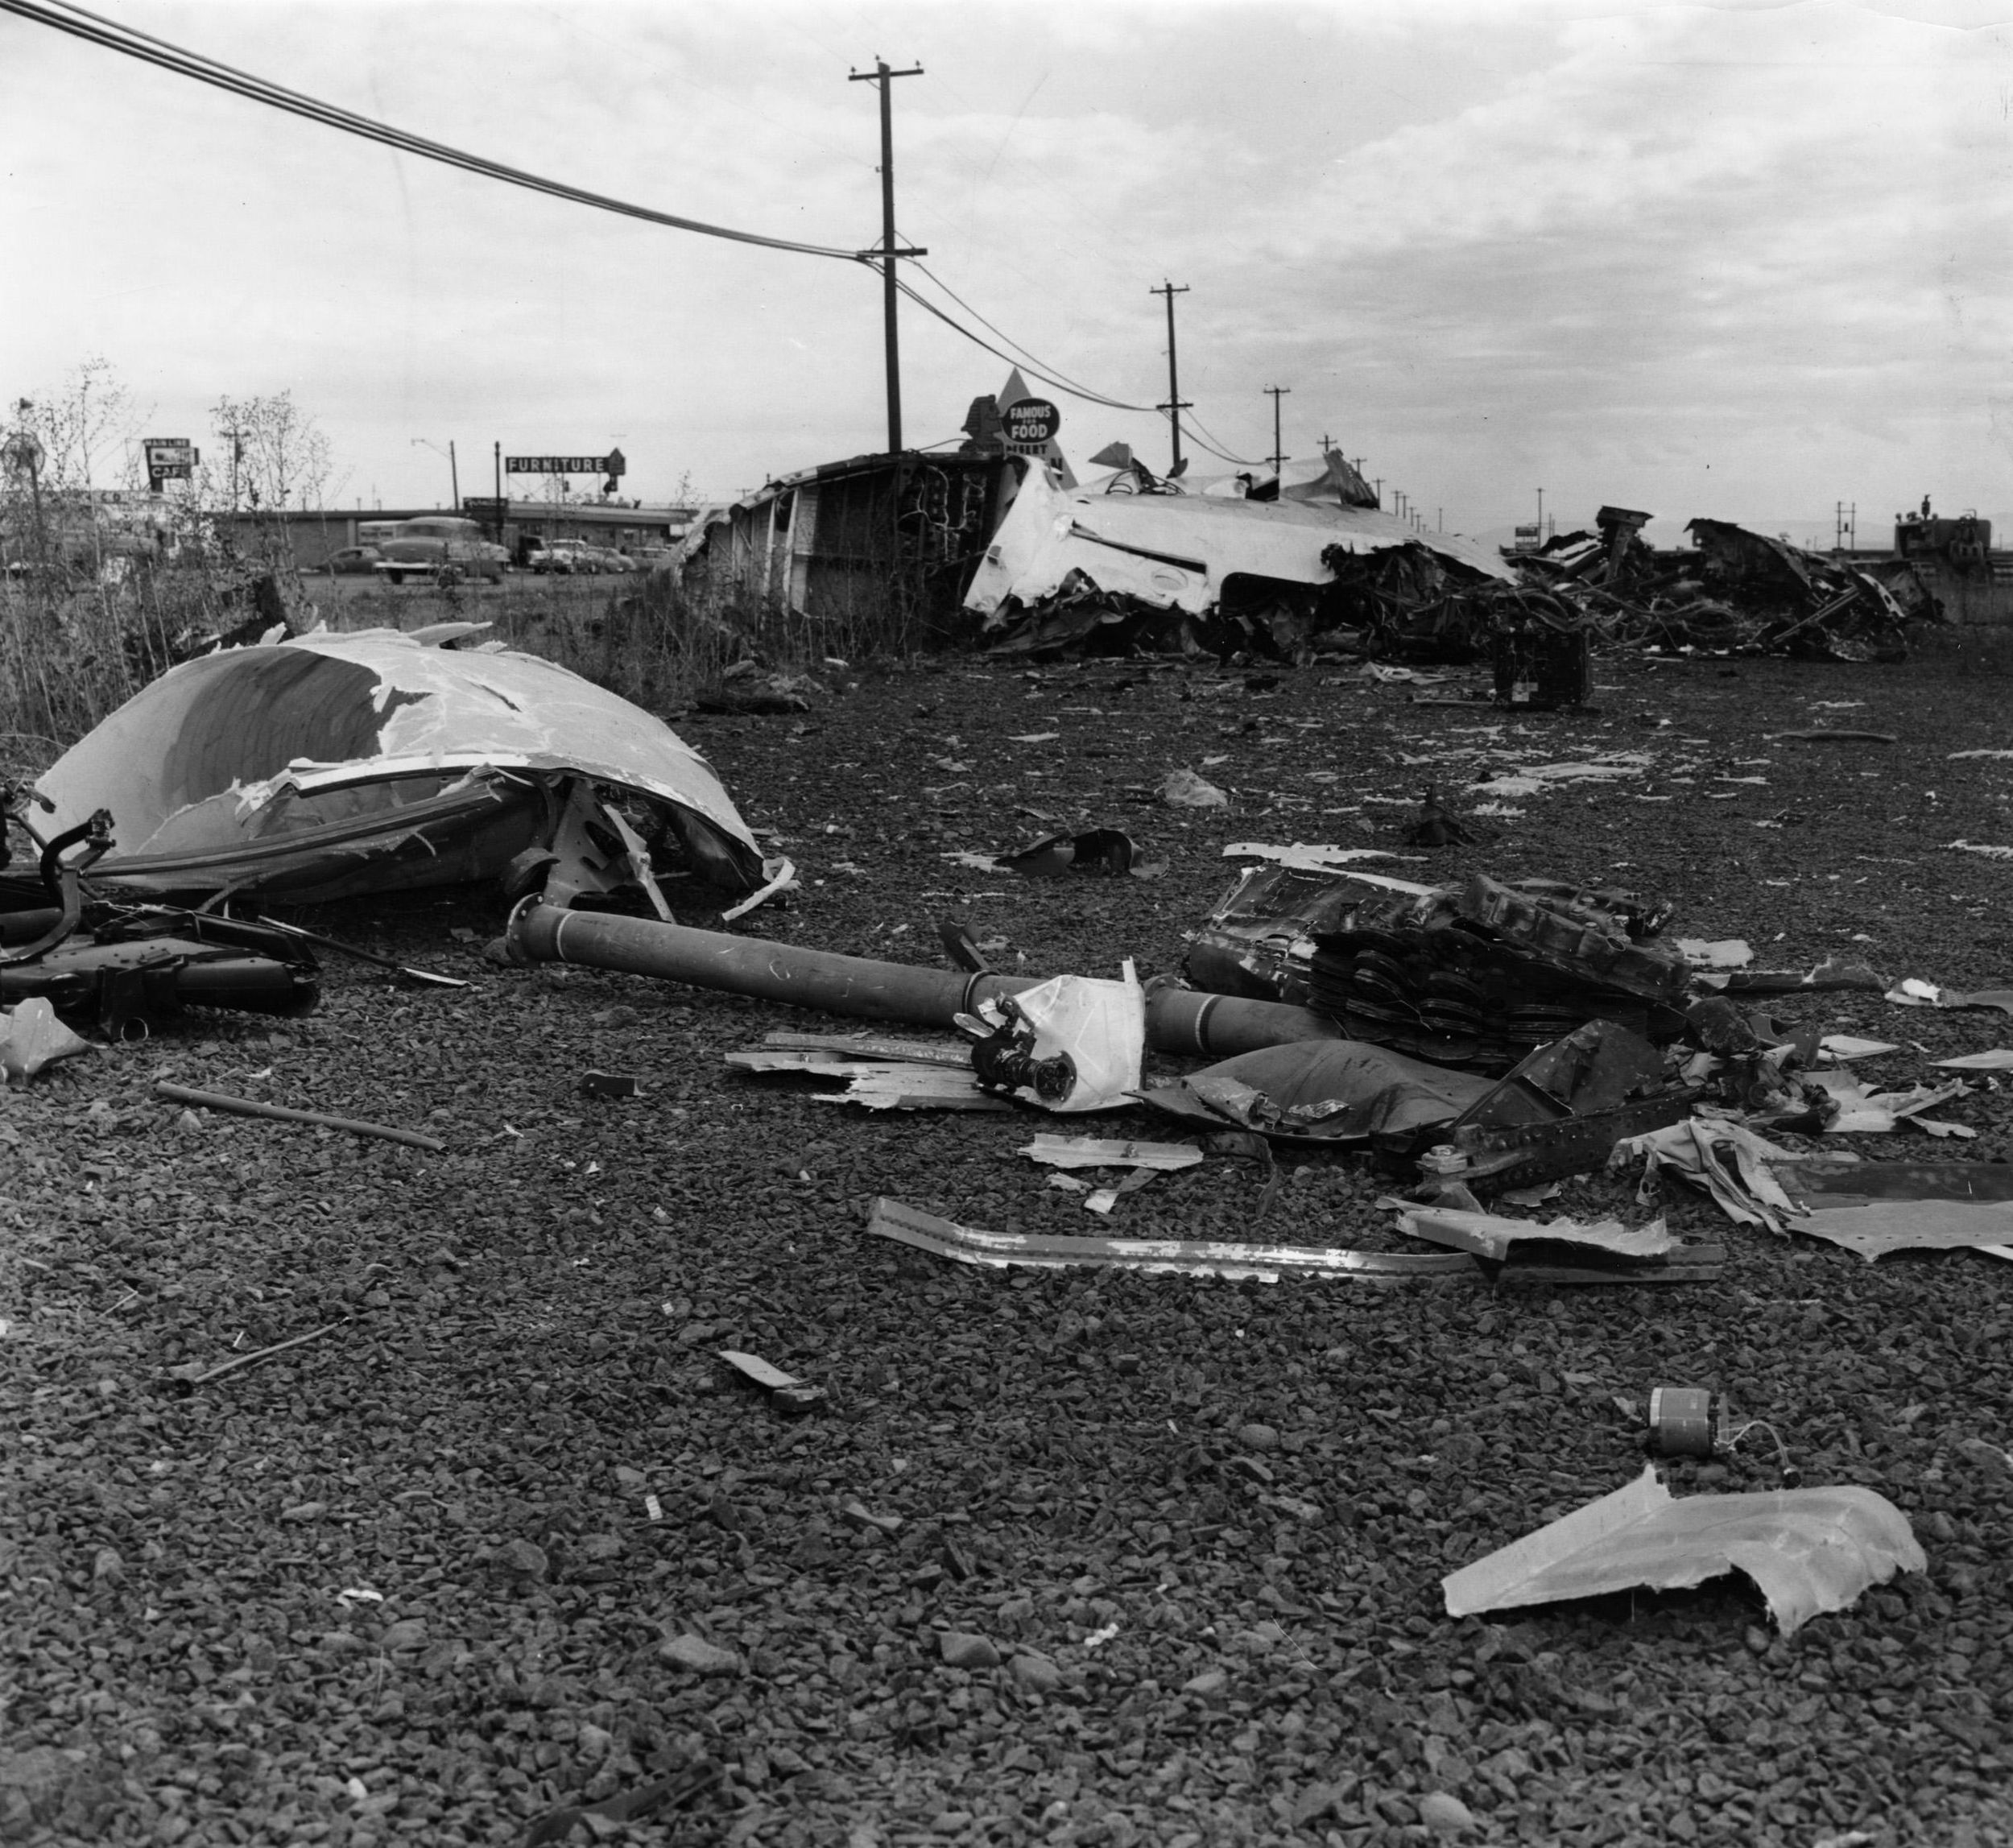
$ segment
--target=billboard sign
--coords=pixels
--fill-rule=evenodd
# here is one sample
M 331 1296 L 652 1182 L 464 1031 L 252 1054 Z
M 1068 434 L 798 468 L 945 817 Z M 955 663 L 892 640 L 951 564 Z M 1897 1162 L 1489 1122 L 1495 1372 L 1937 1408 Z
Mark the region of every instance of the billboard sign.
M 1052 402 L 1040 398 L 1024 397 L 1005 405 L 1001 414 L 1009 447 L 1024 453 L 1041 453 L 1055 437 L 1060 424 L 1060 410 Z
M 190 479 L 193 468 L 200 461 L 200 452 L 185 439 L 180 438 L 144 438 L 143 446 L 151 486 L 157 491 L 164 479 Z
M 626 471 L 626 461 L 618 449 L 603 456 L 564 455 L 530 456 L 512 456 L 503 458 L 506 473 L 571 475 L 601 473 L 618 477 Z

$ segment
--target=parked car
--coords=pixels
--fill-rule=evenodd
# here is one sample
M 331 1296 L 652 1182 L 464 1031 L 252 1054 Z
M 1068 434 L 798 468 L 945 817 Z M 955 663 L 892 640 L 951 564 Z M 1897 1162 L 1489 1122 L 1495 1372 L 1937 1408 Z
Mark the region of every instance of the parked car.
M 510 557 L 506 548 L 482 538 L 482 528 L 473 519 L 453 516 L 421 516 L 402 522 L 382 546 L 382 556 L 371 566 L 396 585 L 408 577 L 428 577 L 444 584 L 473 577 L 500 583 Z
M 531 556 L 531 568 L 535 572 L 560 574 L 595 575 L 603 568 L 597 552 L 577 540 L 558 539 L 545 540 Z
M 376 545 L 357 545 L 341 548 L 331 554 L 322 568 L 332 575 L 366 574 L 371 573 L 383 555 Z
M 636 568 L 633 560 L 625 554 L 617 550 L 590 547 L 585 548 L 592 554 L 600 571 L 608 574 L 622 574 L 634 571 Z

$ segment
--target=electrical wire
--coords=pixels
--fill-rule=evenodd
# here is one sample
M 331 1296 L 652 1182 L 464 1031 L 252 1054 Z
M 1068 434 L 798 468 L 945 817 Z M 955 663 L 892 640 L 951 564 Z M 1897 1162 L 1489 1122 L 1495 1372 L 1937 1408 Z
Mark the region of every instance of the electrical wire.
M 1031 361 L 1019 358 L 972 331 L 897 275 L 896 288 L 919 307 L 973 343 L 1013 366 L 1023 367 L 1041 382 L 1067 395 L 1114 410 L 1155 414 L 1155 407 L 1132 403 L 1066 383 Z
M 667 227 L 781 251 L 869 265 L 879 254 L 767 236 L 656 210 L 508 166 L 355 114 L 95 14 L 71 0 L 0 0 L 1 10 L 251 101 L 388 147 L 555 198 Z M 895 285 L 910 300 L 967 339 L 1064 394 L 1116 411 L 1160 415 L 1160 407 L 1131 403 L 1082 385 L 1034 357 L 918 262 L 922 275 L 1015 351 L 1010 353 L 975 333 L 898 276 Z M 1254 465 L 1234 455 L 1195 424 L 1198 446 L 1235 465 Z
M 1043 368 L 1036 375 L 1062 389 L 1074 389 L 1077 395 L 1110 407 L 1152 411 L 1155 415 L 1168 415 L 1156 407 L 1126 406 L 1083 386 L 1035 358 L 1026 348 L 989 320 L 918 259 L 911 266 L 985 327 L 1020 354 L 1031 370 Z M 1199 447 L 1221 460 L 1238 466 L 1259 466 L 1259 461 L 1235 456 L 1193 416 L 1187 427 Z
M 677 229 L 787 252 L 860 263 L 866 259 L 862 252 L 768 236 L 655 210 L 526 172 L 404 131 L 289 89 L 89 11 L 69 0 L 0 0 L 0 9 L 136 60 L 329 127 L 464 171 L 565 201 Z
M 1238 466 L 1255 467 L 1262 465 L 1262 460 L 1240 457 L 1227 453 L 1227 448 L 1192 415 L 1188 424 L 1191 434 L 1195 435 L 1198 445 L 1219 458 Z
M 913 271 L 921 274 L 983 326 L 1022 355 L 1029 366 L 1042 368 L 1052 378 L 1065 382 L 1087 396 L 1106 402 L 1102 395 L 1036 358 L 1024 346 L 991 321 L 917 258 L 911 262 Z

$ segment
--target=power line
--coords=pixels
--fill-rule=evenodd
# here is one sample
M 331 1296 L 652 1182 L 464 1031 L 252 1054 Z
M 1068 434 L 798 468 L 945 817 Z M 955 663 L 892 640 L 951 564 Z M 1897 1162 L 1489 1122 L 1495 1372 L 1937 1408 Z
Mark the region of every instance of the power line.
M 556 199 L 671 228 L 769 249 L 866 265 L 880 254 L 773 237 L 668 213 L 514 167 L 366 118 L 95 14 L 69 0 L 0 0 L 1 10 L 248 100 L 387 147 Z M 929 280 L 1017 352 L 1010 353 L 975 333 L 898 277 L 899 291 L 956 332 L 1011 365 L 1020 365 L 1043 383 L 1066 395 L 1114 410 L 1154 415 L 1165 408 L 1124 401 L 1081 384 L 1032 355 L 926 269 Z M 1212 437 L 1198 445 L 1228 462 L 1243 463 Z M 1190 424 L 1202 436 L 1210 434 L 1193 418 Z
M 0 0 L 0 9 L 159 68 L 350 134 L 469 172 L 553 197 L 678 229 L 771 249 L 858 263 L 863 259 L 858 251 L 771 237 L 655 210 L 520 170 L 409 133 L 290 89 L 90 12 L 68 0 Z
M 919 262 L 911 265 L 912 270 L 921 273 L 974 319 L 1020 354 L 1031 370 L 1040 368 L 1049 376 L 1045 382 L 1060 382 L 1065 388 L 1074 387 L 1077 394 L 1118 407 L 1145 410 L 1151 407 L 1122 406 L 1041 360 L 984 316 L 925 265 Z
M 1259 459 L 1241 457 L 1230 453 L 1228 446 L 1215 437 L 1213 432 L 1191 415 L 1188 421 L 1188 433 L 1198 445 L 1221 459 L 1239 466 L 1257 466 Z
M 1071 386 L 1030 359 L 1019 358 L 973 332 L 898 276 L 897 285 L 901 292 L 924 309 L 966 339 L 1013 366 L 1019 366 L 1043 383 L 1069 395 L 1114 410 L 1156 414 L 1154 407 L 1135 404 Z

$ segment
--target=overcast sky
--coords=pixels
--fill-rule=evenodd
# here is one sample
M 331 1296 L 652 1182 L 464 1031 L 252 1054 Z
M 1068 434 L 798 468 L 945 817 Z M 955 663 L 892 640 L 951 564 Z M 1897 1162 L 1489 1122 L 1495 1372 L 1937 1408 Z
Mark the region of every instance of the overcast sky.
M 1163 279 L 1176 283 L 1180 387 L 1210 438 L 1242 458 L 1269 453 L 1275 384 L 1290 453 L 1329 436 L 1447 529 L 1486 532 L 1545 511 L 1577 525 L 1602 502 L 1782 527 L 1856 500 L 1865 542 L 1904 504 L 2013 510 L 2013 0 L 1714 5 L 1188 3 L 730 4 L 97 2 L 117 20 L 405 130 L 659 210 L 848 250 L 879 237 L 876 94 L 849 67 L 923 65 L 895 86 L 898 224 L 936 277 L 1044 363 L 1114 398 L 1149 407 L 1168 395 Z M 790 469 L 885 445 L 880 279 L 863 267 L 726 243 L 558 202 L 348 138 L 0 13 L 0 393 L 51 391 L 81 359 L 104 355 L 147 410 L 145 433 L 205 438 L 216 399 L 290 390 L 333 440 L 341 504 L 444 501 L 452 439 L 465 492 L 490 492 L 493 442 L 510 452 L 626 453 L 631 494 L 732 493 Z M 1006 365 L 905 304 L 901 329 L 907 441 L 954 439 L 971 397 L 1002 384 Z M 1118 437 L 1164 465 L 1165 420 L 1063 399 L 1062 445 L 1075 461 Z

